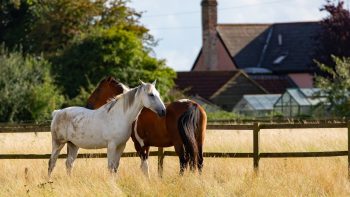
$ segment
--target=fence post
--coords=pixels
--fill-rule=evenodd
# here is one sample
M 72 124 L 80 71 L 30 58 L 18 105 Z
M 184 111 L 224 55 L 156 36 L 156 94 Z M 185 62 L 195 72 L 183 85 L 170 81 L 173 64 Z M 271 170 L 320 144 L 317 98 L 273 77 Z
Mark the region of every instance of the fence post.
M 350 120 L 348 120 L 347 123 L 348 134 L 347 138 L 349 139 L 347 139 L 348 143 L 348 178 L 350 181 Z
M 260 157 L 259 148 L 260 138 L 260 130 L 259 123 L 254 123 L 253 128 L 253 161 L 254 169 L 257 173 L 258 170 Z
M 163 175 L 163 166 L 164 156 L 164 152 L 163 147 L 159 147 L 158 150 L 158 174 L 161 178 Z

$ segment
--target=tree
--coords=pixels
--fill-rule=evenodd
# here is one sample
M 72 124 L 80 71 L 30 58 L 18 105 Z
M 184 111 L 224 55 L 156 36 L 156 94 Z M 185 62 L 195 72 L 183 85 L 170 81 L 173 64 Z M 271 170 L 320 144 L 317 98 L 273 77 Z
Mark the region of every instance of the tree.
M 4 32 L 0 34 L 0 41 L 4 41 L 8 47 L 13 48 L 19 44 L 23 45 L 24 54 L 42 54 L 51 62 L 56 81 L 68 98 L 72 99 L 82 93 L 86 94 L 89 89 L 88 80 L 94 85 L 106 75 L 112 75 L 122 82 L 132 86 L 137 85 L 139 80 L 150 81 L 158 78 L 160 92 L 164 95 L 174 84 L 175 71 L 165 66 L 165 60 L 158 60 L 150 55 L 151 49 L 156 43 L 146 28 L 139 24 L 140 14 L 125 5 L 128 0 L 74 0 L 18 0 L 17 5 L 14 1 L 8 0 L 4 5 L 5 9 L 0 11 L 2 16 L 6 17 L 6 23 L 1 23 Z M 12 27 L 16 27 L 26 27 L 17 29 L 18 35 Z M 20 20 L 16 20 L 14 16 L 20 16 Z
M 6 46 L 10 48 L 16 47 L 20 44 L 23 48 L 25 53 L 32 53 L 39 54 L 43 53 L 45 57 L 50 57 L 56 55 L 59 51 L 68 47 L 74 42 L 96 28 L 103 28 L 107 29 L 111 27 L 116 27 L 134 32 L 142 39 L 151 41 L 153 38 L 148 34 L 148 30 L 144 27 L 138 24 L 138 19 L 141 15 L 132 9 L 126 6 L 126 0 L 96 0 L 92 1 L 88 0 L 17 0 L 5 0 L 1 5 L 0 17 L 5 19 L 0 22 L 0 41 L 5 42 Z
M 27 36 L 31 29 L 33 21 L 33 13 L 30 12 L 30 5 L 29 1 L 25 0 L 21 0 L 17 1 L 13 0 L 2 0 L 0 6 L 0 43 L 5 43 L 5 46 L 12 49 L 19 45 L 26 46 Z
M 326 5 L 325 5 L 319 10 L 328 12 L 329 16 L 325 18 L 321 21 L 322 31 L 318 38 L 320 42 L 320 46 L 316 51 L 316 55 L 315 59 L 320 62 L 329 66 L 335 67 L 335 63 L 331 55 L 339 57 L 350 57 L 350 12 L 344 8 L 344 1 L 337 1 L 338 3 L 336 4 L 332 1 L 328 0 Z
M 50 72 L 50 63 L 42 58 L 44 57 L 36 58 L 28 55 L 24 57 L 21 51 L 17 52 L 10 52 L 2 45 L 0 49 L 0 121 L 8 121 L 6 122 L 25 120 L 39 120 L 50 119 L 52 110 L 59 108 L 63 102 L 63 98 L 51 79 Z
M 318 76 L 316 78 L 316 86 L 320 88 L 322 93 L 326 95 L 327 99 L 327 103 L 330 104 L 332 110 L 335 116 L 342 116 L 349 117 L 350 115 L 350 73 L 350 58 L 340 58 L 332 56 L 335 66 L 334 68 L 318 62 L 319 67 L 326 73 L 328 74 L 328 77 Z
M 142 45 L 142 41 L 132 32 L 113 27 L 108 29 L 99 29 L 95 32 L 89 35 L 84 39 L 74 44 L 70 48 L 66 49 L 62 55 L 53 60 L 56 66 L 54 70 L 58 79 L 66 91 L 66 93 L 71 99 L 78 95 L 81 86 L 88 90 L 89 83 L 95 84 L 101 80 L 104 76 L 109 75 L 114 76 L 131 87 L 139 85 L 139 80 L 149 81 L 158 80 L 158 89 L 164 96 L 170 90 L 174 83 L 175 73 L 172 69 L 166 67 L 164 61 L 155 59 L 149 55 L 149 50 Z

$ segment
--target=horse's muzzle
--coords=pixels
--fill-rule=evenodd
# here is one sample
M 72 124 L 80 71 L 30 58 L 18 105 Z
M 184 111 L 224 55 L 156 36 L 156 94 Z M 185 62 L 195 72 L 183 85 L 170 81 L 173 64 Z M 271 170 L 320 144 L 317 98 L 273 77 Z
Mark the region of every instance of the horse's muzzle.
M 165 109 L 161 109 L 157 111 L 158 116 L 163 117 L 166 115 L 166 110 Z

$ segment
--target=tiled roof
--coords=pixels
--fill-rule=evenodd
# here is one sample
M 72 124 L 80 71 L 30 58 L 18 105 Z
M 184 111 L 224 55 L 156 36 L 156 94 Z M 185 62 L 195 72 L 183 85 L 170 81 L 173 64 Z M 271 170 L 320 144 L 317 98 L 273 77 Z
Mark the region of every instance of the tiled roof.
M 233 57 L 239 68 L 256 67 L 259 60 L 259 55 L 263 48 L 263 46 L 266 40 L 267 30 L 270 26 L 269 24 L 256 24 L 252 25 L 246 24 L 228 24 L 224 25 L 218 25 L 217 30 L 223 41 L 230 53 L 231 57 Z
M 255 81 L 271 94 L 281 94 L 285 92 L 288 88 L 295 88 L 297 87 L 295 83 L 286 75 L 278 75 L 262 74 L 258 74 L 254 75 L 250 74 L 249 77 Z
M 185 90 L 190 89 L 186 93 L 190 95 L 198 95 L 206 99 L 210 100 L 210 97 L 219 89 L 230 79 L 241 72 L 239 71 L 197 71 L 193 72 L 177 72 L 177 77 L 175 81 L 176 86 L 180 89 Z
M 298 22 L 294 23 L 257 24 L 222 24 L 217 26 L 217 30 L 237 65 L 241 69 L 252 67 L 261 67 L 266 68 L 276 73 L 284 73 L 297 72 L 314 71 L 316 68 L 312 58 L 316 44 L 317 46 L 316 36 L 321 32 L 321 25 L 317 22 Z

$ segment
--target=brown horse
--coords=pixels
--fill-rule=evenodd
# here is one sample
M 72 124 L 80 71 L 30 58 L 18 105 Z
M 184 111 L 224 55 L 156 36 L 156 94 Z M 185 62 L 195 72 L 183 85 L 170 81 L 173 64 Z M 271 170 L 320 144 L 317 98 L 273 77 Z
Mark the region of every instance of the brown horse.
M 166 108 L 166 116 L 161 118 L 153 112 L 144 107 L 137 119 L 133 124 L 132 132 L 131 136 L 136 150 L 141 159 L 141 167 L 145 175 L 149 177 L 148 159 L 150 146 L 161 147 L 167 147 L 174 146 L 180 161 L 180 174 L 182 174 L 189 164 L 191 170 L 199 169 L 197 170 L 201 173 L 203 165 L 203 144 L 205 136 L 207 117 L 203 108 L 198 104 L 193 101 L 187 99 L 183 99 L 170 103 Z M 128 90 L 128 88 L 111 77 L 108 77 L 100 82 L 98 86 L 89 98 L 87 106 L 88 108 L 95 109 L 101 106 L 114 96 L 118 95 Z

